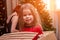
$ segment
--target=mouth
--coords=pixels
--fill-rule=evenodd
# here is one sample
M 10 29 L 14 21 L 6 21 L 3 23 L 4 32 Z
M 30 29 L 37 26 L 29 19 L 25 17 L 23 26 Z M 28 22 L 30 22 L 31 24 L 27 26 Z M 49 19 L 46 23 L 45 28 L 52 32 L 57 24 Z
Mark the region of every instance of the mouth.
M 29 21 L 31 20 L 27 20 L 25 21 Z
M 27 19 L 26 21 L 31 21 L 31 19 Z

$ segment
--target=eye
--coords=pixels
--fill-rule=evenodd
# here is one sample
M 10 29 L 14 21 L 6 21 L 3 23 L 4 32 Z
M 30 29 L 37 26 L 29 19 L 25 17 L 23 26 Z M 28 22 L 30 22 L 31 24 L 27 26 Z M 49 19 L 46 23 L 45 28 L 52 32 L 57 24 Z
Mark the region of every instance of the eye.
M 22 15 L 25 16 L 27 15 Z
M 28 15 L 32 15 L 30 12 Z
M 25 16 L 26 16 L 26 14 L 22 15 Z

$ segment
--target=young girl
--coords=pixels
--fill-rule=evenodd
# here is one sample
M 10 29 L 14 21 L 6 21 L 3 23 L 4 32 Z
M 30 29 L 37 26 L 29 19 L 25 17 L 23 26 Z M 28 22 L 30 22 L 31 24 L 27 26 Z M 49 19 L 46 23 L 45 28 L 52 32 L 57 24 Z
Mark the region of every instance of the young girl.
M 9 15 L 7 19 L 7 23 L 6 32 L 10 33 L 13 32 L 17 32 L 19 31 L 15 28 L 18 28 L 18 21 L 19 15 L 18 10 L 19 12 L 20 5 L 17 5 L 13 11 L 14 12 L 10 15 Z
M 27 3 L 22 5 L 21 5 L 19 17 L 19 27 L 20 27 L 19 31 L 23 31 L 32 32 L 37 32 L 39 34 L 32 40 L 37 40 L 38 36 L 38 35 L 43 34 L 43 31 L 41 30 L 43 30 L 40 24 L 39 16 L 37 10 L 35 8 L 32 4 Z

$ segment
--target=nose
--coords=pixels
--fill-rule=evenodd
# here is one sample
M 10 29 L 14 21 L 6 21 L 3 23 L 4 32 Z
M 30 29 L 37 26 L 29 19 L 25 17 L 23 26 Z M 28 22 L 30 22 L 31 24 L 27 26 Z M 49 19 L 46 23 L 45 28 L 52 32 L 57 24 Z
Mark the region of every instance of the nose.
M 30 17 L 31 16 L 27 15 L 26 18 L 30 19 Z
M 29 15 L 26 15 L 26 17 L 29 17 Z

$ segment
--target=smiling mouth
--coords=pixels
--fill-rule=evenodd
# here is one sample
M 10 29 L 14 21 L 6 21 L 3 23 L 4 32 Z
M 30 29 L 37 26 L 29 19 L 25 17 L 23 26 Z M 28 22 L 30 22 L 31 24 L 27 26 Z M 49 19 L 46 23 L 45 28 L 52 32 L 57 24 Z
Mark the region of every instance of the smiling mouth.
M 27 20 L 25 21 L 29 21 L 31 20 Z
M 29 19 L 25 21 L 30 21 L 32 19 Z

